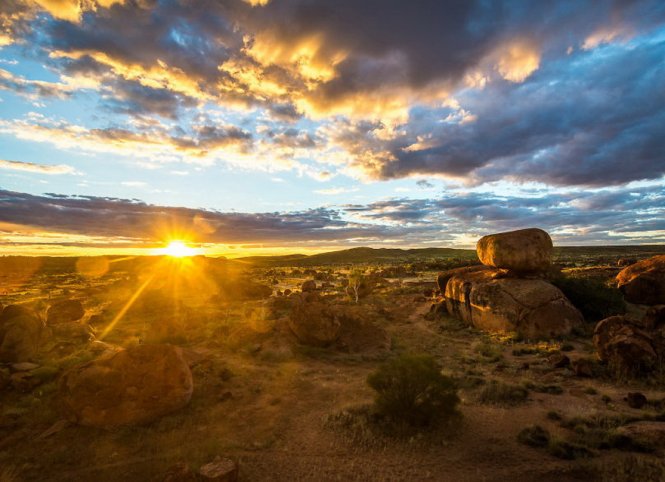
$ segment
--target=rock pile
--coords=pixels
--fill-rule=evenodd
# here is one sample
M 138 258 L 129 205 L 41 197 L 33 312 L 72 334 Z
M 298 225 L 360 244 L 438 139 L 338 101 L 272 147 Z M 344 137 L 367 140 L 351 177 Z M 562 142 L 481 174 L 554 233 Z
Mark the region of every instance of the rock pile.
M 526 229 L 512 232 L 495 234 L 481 238 L 477 245 L 477 254 L 483 265 L 465 267 L 441 273 L 436 281 L 443 294 L 447 310 L 450 314 L 480 329 L 497 332 L 514 332 L 528 339 L 545 339 L 568 334 L 583 322 L 583 317 L 560 290 L 543 278 L 551 263 L 552 241 L 547 233 L 539 229 Z
M 616 278 L 618 288 L 622 291 L 627 302 L 638 305 L 633 311 L 645 315 L 622 315 L 612 316 L 600 321 L 595 327 L 593 340 L 600 360 L 607 363 L 618 375 L 633 376 L 650 372 L 665 358 L 665 255 L 660 255 L 632 264 L 621 271 Z

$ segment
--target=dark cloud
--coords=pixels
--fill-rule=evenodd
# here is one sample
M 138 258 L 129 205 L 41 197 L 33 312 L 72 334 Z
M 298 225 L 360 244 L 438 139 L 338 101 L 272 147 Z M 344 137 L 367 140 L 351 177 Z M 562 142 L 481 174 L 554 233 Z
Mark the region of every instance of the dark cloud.
M 665 137 L 660 134 L 665 121 L 665 90 L 661 87 L 665 74 L 665 43 L 648 43 L 629 50 L 608 47 L 604 53 L 584 52 L 575 55 L 573 60 L 553 62 L 522 84 L 495 83 L 481 91 L 461 94 L 459 100 L 466 112 L 462 113 L 452 108 L 415 112 L 400 134 L 389 141 L 378 140 L 375 133 L 381 129 L 380 125 L 346 128 L 336 141 L 356 155 L 357 163 L 377 178 L 393 178 L 426 173 L 460 177 L 479 182 L 493 181 L 501 179 L 533 180 L 556 185 L 588 185 L 601 186 L 626 183 L 635 180 L 660 178 L 665 172 Z M 468 114 L 475 117 L 467 122 L 437 123 L 437 119 Z M 377 166 L 363 158 L 367 150 L 390 159 Z M 426 137 L 426 145 L 418 145 L 421 137 Z M 600 66 L 596 60 L 598 54 L 604 57 Z
M 476 238 L 488 233 L 537 226 L 550 232 L 557 243 L 575 245 L 594 243 L 625 244 L 648 241 L 653 244 L 665 242 L 665 188 L 657 186 L 631 189 L 553 193 L 542 192 L 531 195 L 513 196 L 482 193 L 449 193 L 435 199 L 396 199 L 364 204 L 312 209 L 297 212 L 239 213 L 151 205 L 135 200 L 49 194 L 40 196 L 0 190 L 0 222 L 57 232 L 101 237 L 110 240 L 118 238 L 139 243 L 156 243 L 177 235 L 203 243 L 272 243 L 284 246 L 312 243 L 355 243 L 380 245 L 393 238 L 403 245 L 434 244 L 472 244 Z
M 105 106 L 114 111 L 140 117 L 150 114 L 156 114 L 166 118 L 177 119 L 182 109 L 194 107 L 197 103 L 194 99 L 177 94 L 166 88 L 157 89 L 144 86 L 137 82 L 121 81 L 116 81 L 106 86 L 104 98 Z
M 385 228 L 377 226 L 359 225 L 342 220 L 338 210 L 321 208 L 289 213 L 223 213 L 206 210 L 149 205 L 135 200 L 81 196 L 66 196 L 50 194 L 40 196 L 0 190 L 0 221 L 8 223 L 30 226 L 57 232 L 114 238 L 119 237 L 143 241 L 158 242 L 178 234 L 198 242 L 223 243 L 269 242 L 282 243 L 309 241 L 325 241 L 361 237 L 374 237 L 384 234 Z

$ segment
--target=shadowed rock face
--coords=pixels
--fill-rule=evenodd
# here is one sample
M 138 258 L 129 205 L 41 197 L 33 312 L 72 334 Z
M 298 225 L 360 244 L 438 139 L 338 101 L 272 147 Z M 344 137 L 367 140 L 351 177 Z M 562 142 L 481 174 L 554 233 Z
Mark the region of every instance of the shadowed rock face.
M 617 373 L 628 376 L 633 376 L 651 371 L 665 354 L 665 336 L 662 317 L 665 309 L 659 307 L 650 311 L 648 316 L 641 320 L 634 319 L 627 316 L 618 315 L 609 317 L 598 322 L 594 330 L 593 340 L 599 359 L 605 362 Z
M 52 305 L 47 312 L 47 324 L 54 324 L 78 321 L 84 316 L 85 311 L 80 301 L 76 300 L 63 300 Z
M 326 346 L 336 341 L 339 336 L 341 325 L 340 317 L 341 317 L 340 307 L 335 305 L 331 305 L 315 298 L 310 300 L 305 294 L 297 302 L 292 311 L 288 321 L 291 331 L 295 334 L 299 341 L 305 344 L 315 346 Z
M 520 273 L 544 272 L 550 267 L 553 249 L 553 245 L 550 237 L 544 230 L 534 228 L 495 234 L 482 237 L 477 244 L 477 253 L 480 260 L 484 265 L 496 268 L 501 268 Z
M 169 345 L 139 345 L 87 363 L 74 367 L 64 374 L 59 383 L 59 392 L 66 417 L 82 425 L 106 428 L 150 422 L 162 416 L 182 408 L 189 402 L 193 389 L 192 375 L 189 366 L 184 359 L 180 348 Z
M 581 313 L 573 306 L 559 289 L 544 280 L 530 279 L 504 278 L 500 270 L 490 270 L 463 272 L 452 276 L 446 285 L 445 295 L 448 312 L 480 329 L 497 332 L 515 332 L 524 337 L 531 339 L 541 339 L 568 334 L 576 326 L 584 322 Z
M 26 307 L 19 305 L 7 305 L 2 311 L 0 315 L 0 362 L 18 362 L 30 360 L 38 351 L 41 339 L 43 324 L 37 313 Z
M 650 305 L 665 304 L 665 254 L 640 261 L 625 268 L 616 277 L 618 287 L 622 292 L 626 300 L 631 303 Z

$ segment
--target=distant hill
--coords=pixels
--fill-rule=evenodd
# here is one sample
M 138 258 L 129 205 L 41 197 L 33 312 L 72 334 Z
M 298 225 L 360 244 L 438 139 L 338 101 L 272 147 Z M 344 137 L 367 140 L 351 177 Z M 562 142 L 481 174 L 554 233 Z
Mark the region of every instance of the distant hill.
M 443 248 L 401 249 L 393 248 L 379 248 L 360 247 L 323 253 L 312 255 L 260 256 L 237 258 L 236 261 L 247 263 L 257 266 L 266 267 L 301 266 L 316 266 L 336 264 L 379 263 L 388 263 L 407 262 L 420 260 L 448 258 L 476 259 L 475 250 L 465 249 Z

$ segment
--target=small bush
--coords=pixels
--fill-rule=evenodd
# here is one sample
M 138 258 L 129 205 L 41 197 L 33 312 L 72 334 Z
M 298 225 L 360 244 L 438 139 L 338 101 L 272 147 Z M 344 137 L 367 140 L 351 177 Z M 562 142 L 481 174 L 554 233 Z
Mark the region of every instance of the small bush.
M 589 458 L 594 456 L 593 452 L 587 448 L 581 445 L 562 440 L 551 440 L 548 446 L 548 452 L 555 457 L 567 460 L 574 460 L 582 458 Z
M 522 386 L 508 384 L 494 380 L 484 386 L 479 398 L 481 403 L 503 405 L 515 405 L 524 402 L 528 397 L 528 390 Z
M 547 413 L 547 418 L 554 421 L 561 421 L 562 419 L 562 417 L 560 413 L 556 411 L 552 410 Z
M 456 409 L 459 402 L 456 384 L 452 379 L 441 374 L 440 369 L 433 357 L 422 355 L 403 355 L 384 364 L 375 372 L 368 376 L 367 382 L 377 393 L 374 407 L 377 413 L 393 420 L 407 423 L 412 426 L 424 427 L 448 420 L 459 414 Z
M 548 446 L 550 439 L 550 433 L 538 425 L 533 426 L 527 427 L 520 431 L 516 439 L 521 443 L 525 444 L 532 447 L 544 447 Z
M 610 316 L 617 314 L 621 314 L 625 312 L 625 304 L 622 294 L 617 288 L 609 286 L 603 280 L 595 278 L 581 278 L 562 275 L 551 280 L 553 284 L 559 288 L 571 302 L 576 307 L 580 310 L 586 321 L 595 322 Z
M 475 346 L 475 352 L 479 353 L 483 357 L 488 361 L 492 362 L 496 362 L 500 361 L 503 357 L 503 350 L 501 346 L 497 344 L 489 342 L 483 342 Z

